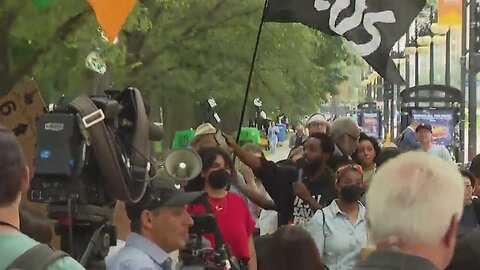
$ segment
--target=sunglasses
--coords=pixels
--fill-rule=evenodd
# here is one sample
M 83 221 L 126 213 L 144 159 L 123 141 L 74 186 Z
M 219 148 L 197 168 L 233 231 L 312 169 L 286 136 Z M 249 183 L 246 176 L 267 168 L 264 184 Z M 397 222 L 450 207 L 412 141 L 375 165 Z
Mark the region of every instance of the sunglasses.
M 361 166 L 357 164 L 347 164 L 349 165 L 342 166 L 338 168 L 336 172 L 337 176 L 337 178 L 341 177 L 347 170 L 354 170 L 360 173 L 361 174 L 363 174 L 363 170 L 362 166 Z

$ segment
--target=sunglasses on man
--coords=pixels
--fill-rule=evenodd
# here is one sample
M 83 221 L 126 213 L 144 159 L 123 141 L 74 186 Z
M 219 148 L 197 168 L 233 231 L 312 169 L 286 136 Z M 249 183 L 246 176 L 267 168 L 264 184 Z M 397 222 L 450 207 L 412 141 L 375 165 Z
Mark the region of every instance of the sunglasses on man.
M 338 168 L 336 172 L 337 178 L 341 177 L 346 171 L 350 170 L 354 170 L 360 173 L 361 174 L 363 174 L 363 169 L 361 165 L 355 164 L 347 164 L 349 165 L 345 165 Z

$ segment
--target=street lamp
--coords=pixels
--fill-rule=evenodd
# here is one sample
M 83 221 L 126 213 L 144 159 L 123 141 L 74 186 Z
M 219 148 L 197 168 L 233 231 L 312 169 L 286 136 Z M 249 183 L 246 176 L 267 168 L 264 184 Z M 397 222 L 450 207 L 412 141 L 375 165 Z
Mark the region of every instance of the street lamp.
M 412 47 L 410 43 L 409 46 L 405 47 L 404 51 L 405 55 L 409 56 L 414 55 L 416 54 L 417 50 L 416 45 L 415 47 L 412 43 L 413 46 Z
M 432 41 L 432 37 L 428 36 L 420 36 L 422 37 L 418 37 L 417 42 L 417 43 L 420 47 L 429 46 Z
M 441 25 L 437 23 L 433 23 L 430 28 L 432 33 L 435 35 L 437 35 L 441 36 L 446 35 L 449 30 L 449 26 L 447 25 Z
M 430 51 L 430 47 L 428 46 L 421 46 L 417 48 L 417 50 L 418 54 L 423 55 L 428 54 Z
M 442 25 L 437 23 L 433 23 L 431 26 L 431 31 L 433 34 L 433 43 L 436 45 L 445 45 L 445 85 L 450 85 L 450 27 L 447 25 Z

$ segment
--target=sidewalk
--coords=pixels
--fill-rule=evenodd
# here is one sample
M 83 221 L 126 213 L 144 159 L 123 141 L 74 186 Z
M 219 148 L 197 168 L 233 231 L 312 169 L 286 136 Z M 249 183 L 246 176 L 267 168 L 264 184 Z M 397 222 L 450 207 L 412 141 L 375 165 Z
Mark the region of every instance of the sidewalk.
M 267 158 L 269 160 L 273 160 L 271 161 L 277 162 L 281 160 L 286 159 L 290 151 L 290 149 L 288 145 L 288 139 L 284 140 L 286 141 L 280 142 L 277 146 L 276 151 L 274 155 L 268 155 Z

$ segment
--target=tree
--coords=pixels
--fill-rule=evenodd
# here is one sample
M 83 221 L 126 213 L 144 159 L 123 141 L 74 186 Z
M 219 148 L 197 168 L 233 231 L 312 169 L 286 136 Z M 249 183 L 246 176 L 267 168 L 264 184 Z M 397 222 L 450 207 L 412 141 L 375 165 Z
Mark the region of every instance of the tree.
M 213 96 L 219 104 L 224 129 L 234 131 L 237 127 L 257 30 L 263 4 L 263 0 L 205 0 L 201 1 L 181 0 L 140 0 L 129 17 L 119 37 L 119 44 L 109 46 L 102 37 L 92 11 L 85 1 L 62 0 L 44 11 L 37 11 L 29 0 L 0 0 L 0 40 L 7 40 L 0 45 L 0 60 L 0 79 L 6 92 L 14 84 L 29 76 L 35 76 L 46 101 L 52 102 L 61 95 L 76 95 L 82 93 L 95 93 L 100 90 L 98 81 L 111 78 L 114 87 L 118 89 L 131 85 L 138 87 L 154 109 L 162 106 L 165 117 L 165 126 L 170 135 L 175 130 L 196 126 L 199 120 L 195 118 L 197 102 Z M 336 84 L 345 79 L 345 68 L 352 63 L 353 58 L 340 38 L 332 38 L 298 24 L 268 24 L 264 26 L 249 98 L 249 105 L 255 96 L 262 98 L 267 111 L 274 112 L 281 111 L 292 116 L 313 112 L 325 98 L 327 93 L 335 91 Z M 85 57 L 94 50 L 99 51 L 108 65 L 109 76 L 98 75 L 85 68 Z
M 66 41 L 70 35 L 91 17 L 88 7 L 83 1 L 63 1 L 68 3 L 51 7 L 48 12 L 44 13 L 37 11 L 31 1 L 3 0 L 0 4 L 0 43 L 0 80 L 2 83 L 2 88 L 0 93 L 6 93 L 17 83 L 27 76 L 33 75 L 34 68 L 41 62 L 42 58 L 54 49 L 56 44 L 60 44 Z
M 262 2 L 257 0 L 245 1 L 215 1 L 198 3 L 189 3 L 187 9 L 183 4 L 168 8 L 169 13 L 162 16 L 153 16 L 152 25 L 159 26 L 153 28 L 142 42 L 142 46 L 134 62 L 137 76 L 125 76 L 134 80 L 135 85 L 143 84 L 149 89 L 163 89 L 151 94 L 162 101 L 167 114 L 172 100 L 191 98 L 190 105 L 196 100 L 202 100 L 210 96 L 214 96 L 224 108 L 221 115 L 227 115 L 228 122 L 236 122 L 240 112 L 252 51 L 261 14 Z M 286 24 L 266 24 L 263 31 L 252 86 L 250 100 L 257 96 L 262 97 L 268 110 L 276 110 L 277 105 L 282 110 L 298 110 L 301 114 L 305 109 L 312 111 L 325 96 L 326 91 L 334 91 L 336 80 L 331 80 L 330 84 L 326 84 L 328 78 L 345 79 L 341 75 L 340 68 L 333 69 L 337 63 L 341 66 L 344 61 L 349 58 L 341 40 L 325 36 L 300 25 Z M 235 129 L 238 123 L 231 123 L 226 129 Z M 193 126 L 192 121 L 187 121 L 182 128 Z M 155 8 L 151 6 L 147 9 L 151 12 Z M 315 62 L 314 55 L 318 55 Z M 152 70 L 151 65 L 157 67 Z M 180 124 L 177 118 L 176 123 Z

